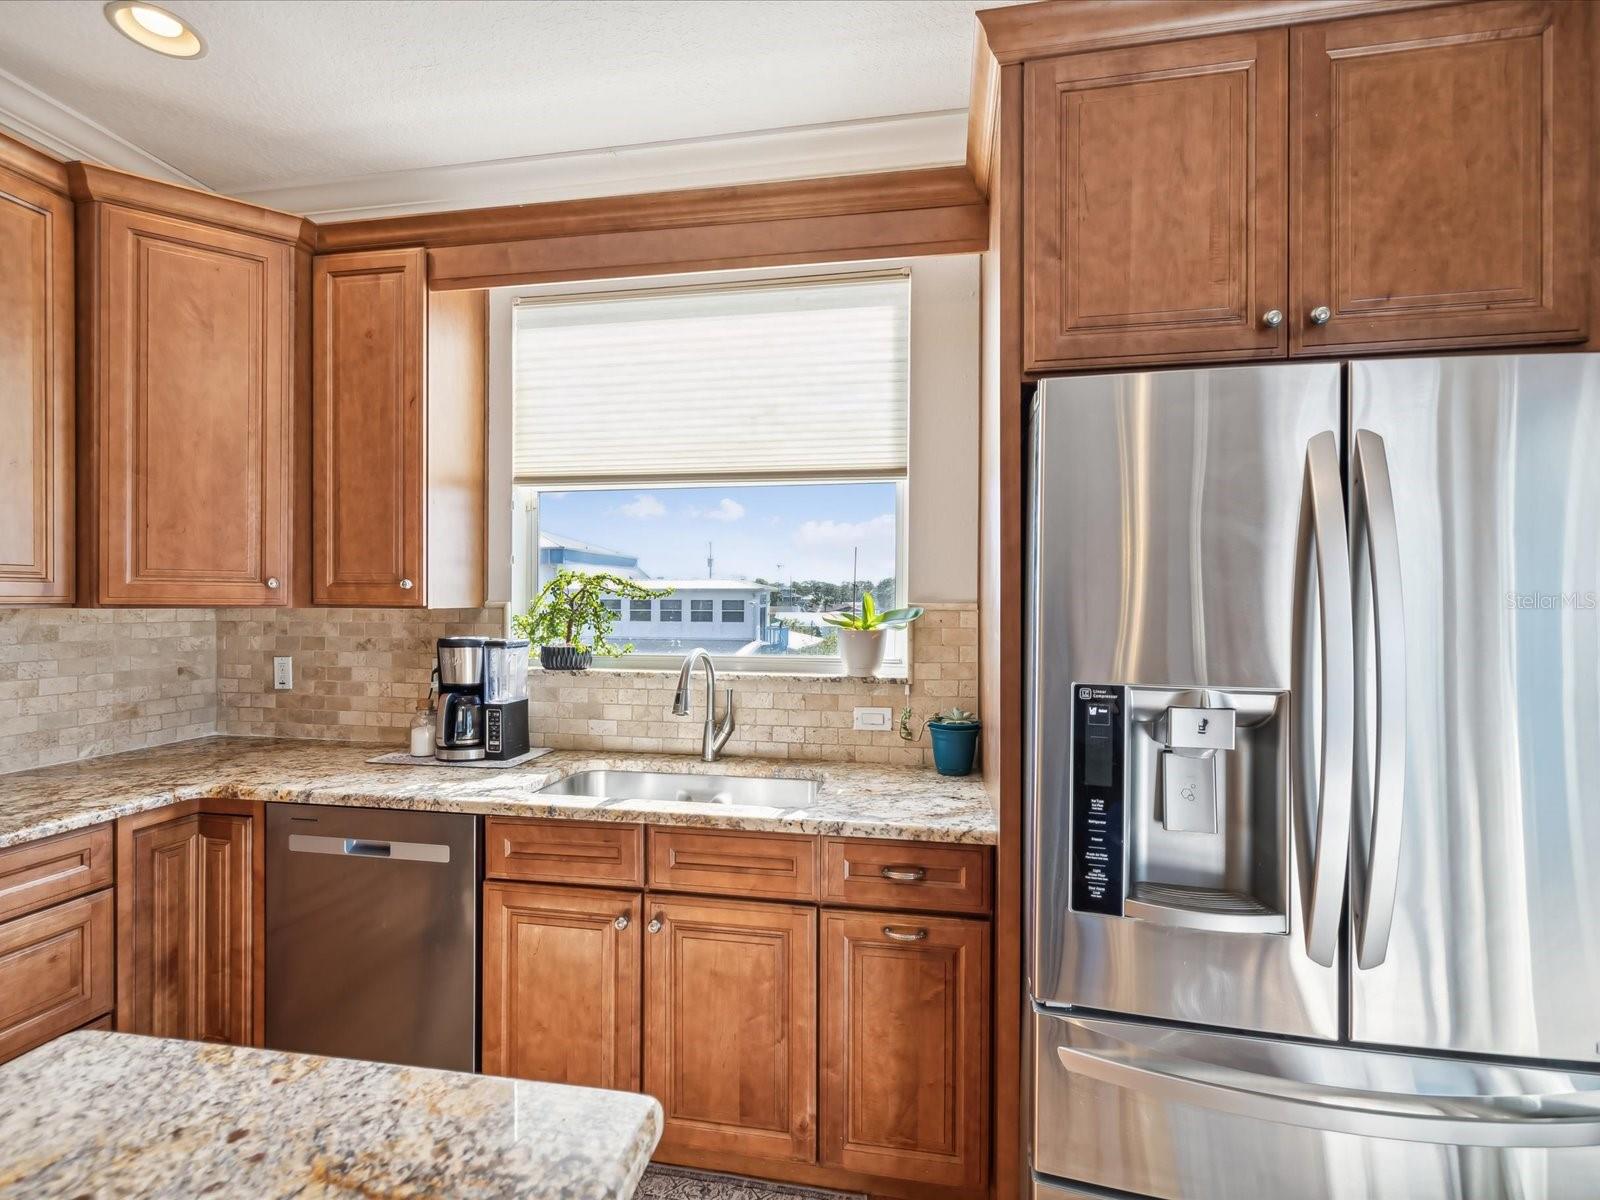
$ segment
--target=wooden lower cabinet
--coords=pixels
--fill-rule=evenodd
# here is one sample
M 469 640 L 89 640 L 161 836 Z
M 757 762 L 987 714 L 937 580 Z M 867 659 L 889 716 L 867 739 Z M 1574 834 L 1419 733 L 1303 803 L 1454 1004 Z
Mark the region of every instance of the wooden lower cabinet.
M 941 1186 L 977 1188 L 984 1182 L 988 1158 L 988 1005 L 989 923 L 982 920 L 909 916 L 902 913 L 824 911 L 821 934 L 821 1162 L 847 1170 Z
M 485 1073 L 567 1084 L 636 1091 L 640 1083 L 640 1014 L 641 896 L 635 893 L 585 888 L 489 883 L 483 888 L 483 981 L 482 1068 Z
M 661 1101 L 666 1117 L 660 1152 L 713 1152 L 750 1159 L 811 1163 L 816 1157 L 816 909 L 784 904 L 646 897 L 644 1090 Z
M 100 891 L 0 924 L 0 1062 L 4 1062 L 110 1010 L 114 999 L 113 968 L 114 910 L 111 891 Z
M 251 1045 L 255 1029 L 256 881 L 253 867 L 255 831 L 251 816 L 194 813 L 121 832 L 118 906 L 120 917 L 117 1028 L 127 1032 Z

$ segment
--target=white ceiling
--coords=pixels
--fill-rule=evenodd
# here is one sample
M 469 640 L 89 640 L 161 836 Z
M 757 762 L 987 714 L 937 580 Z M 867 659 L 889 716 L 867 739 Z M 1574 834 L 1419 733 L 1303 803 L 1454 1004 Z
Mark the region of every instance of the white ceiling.
M 192 24 L 207 42 L 207 55 L 191 62 L 163 58 L 122 38 L 102 16 L 102 0 L 8 0 L 0 17 L 0 123 L 45 145 L 314 215 L 351 215 L 960 162 L 976 11 L 994 0 L 157 0 Z

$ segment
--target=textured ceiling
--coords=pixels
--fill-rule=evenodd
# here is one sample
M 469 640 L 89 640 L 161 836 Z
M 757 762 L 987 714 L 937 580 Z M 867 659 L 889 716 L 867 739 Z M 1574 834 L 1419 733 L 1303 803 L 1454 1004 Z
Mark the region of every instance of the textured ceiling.
M 964 108 L 967 100 L 975 11 L 997 0 L 449 0 L 251 0 L 157 0 L 195 26 L 209 44 L 206 57 L 189 62 L 164 59 L 120 37 L 103 17 L 101 0 L 7 0 L 0 29 L 0 69 L 213 189 L 234 193 L 378 173 Z

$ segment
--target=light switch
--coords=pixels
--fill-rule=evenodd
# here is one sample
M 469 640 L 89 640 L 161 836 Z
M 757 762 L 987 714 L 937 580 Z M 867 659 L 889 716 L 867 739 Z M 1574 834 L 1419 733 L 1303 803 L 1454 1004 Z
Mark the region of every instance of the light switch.
M 276 656 L 273 660 L 274 680 L 274 690 L 287 690 L 292 689 L 293 679 L 292 656 Z
M 892 709 L 875 707 L 855 707 L 853 711 L 853 729 L 869 731 L 886 731 L 892 728 Z

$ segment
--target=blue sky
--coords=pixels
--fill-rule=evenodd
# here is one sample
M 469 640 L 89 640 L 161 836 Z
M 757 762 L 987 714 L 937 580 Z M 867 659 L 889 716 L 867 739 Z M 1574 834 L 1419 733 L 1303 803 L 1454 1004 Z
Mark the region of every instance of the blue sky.
M 754 485 L 708 488 L 660 488 L 601 491 L 541 492 L 541 529 L 639 556 L 641 567 L 655 578 L 705 578 L 708 540 L 712 543 L 718 578 L 819 579 L 850 581 L 852 547 L 860 549 L 860 578 L 874 580 L 895 574 L 895 487 L 887 482 L 795 485 Z

